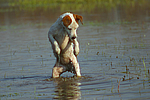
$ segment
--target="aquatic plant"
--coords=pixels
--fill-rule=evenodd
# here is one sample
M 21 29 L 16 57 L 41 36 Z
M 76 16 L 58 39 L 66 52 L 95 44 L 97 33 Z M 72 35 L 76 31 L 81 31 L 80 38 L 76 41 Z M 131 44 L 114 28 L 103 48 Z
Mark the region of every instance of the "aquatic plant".
M 74 10 L 79 11 L 83 11 L 90 12 L 96 8 L 94 7 L 99 7 L 100 9 L 105 8 L 108 10 L 112 10 L 112 8 L 116 8 L 119 5 L 126 6 L 125 8 L 127 9 L 132 6 L 133 7 L 138 4 L 139 6 L 143 5 L 143 7 L 149 6 L 149 1 L 147 0 L 121 0 L 123 1 L 117 0 L 75 0 L 77 1 L 71 0 L 2 0 L 1 2 L 0 0 L 0 5 L 6 5 L 10 7 L 6 9 L 3 9 L 5 8 L 0 9 L 0 12 L 8 12 L 16 10 L 18 10 L 18 6 L 19 8 L 19 10 L 32 11 L 30 12 L 35 11 L 39 9 L 43 9 L 45 11 L 50 9 L 54 9 L 58 8 L 62 11 Z
M 147 76 L 146 73 L 146 66 L 143 58 L 143 63 L 145 71 L 145 78 Z
M 113 92 L 114 84 L 111 89 L 112 94 Z
M 118 94 L 119 92 L 120 84 L 121 80 L 121 77 L 118 83 Z

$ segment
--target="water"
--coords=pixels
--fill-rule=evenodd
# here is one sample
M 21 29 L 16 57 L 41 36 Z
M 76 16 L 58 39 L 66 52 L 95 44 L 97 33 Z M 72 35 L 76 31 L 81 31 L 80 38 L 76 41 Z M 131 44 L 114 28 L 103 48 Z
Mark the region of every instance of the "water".
M 82 11 L 74 10 L 74 12 L 83 16 L 84 20 L 84 24 L 82 27 L 81 23 L 78 32 L 78 39 L 80 43 L 80 53 L 78 57 L 78 60 L 80 64 L 82 77 L 80 78 L 75 77 L 70 73 L 64 73 L 61 78 L 57 79 L 52 79 L 51 77 L 52 69 L 55 63 L 55 58 L 52 51 L 51 46 L 48 40 L 47 33 L 50 27 L 57 19 L 61 13 L 65 12 L 64 10 L 54 9 L 53 8 L 45 10 L 38 9 L 34 11 L 30 11 L 26 8 L 25 11 L 15 10 L 17 9 L 8 11 L 3 9 L 4 7 L 1 5 L 0 20 L 0 90 L 0 99 L 4 100 L 7 99 L 31 99 L 29 100 L 37 99 L 41 100 L 60 99 L 65 99 L 63 100 L 71 99 L 94 100 L 108 99 L 112 100 L 121 99 L 150 99 L 149 92 L 150 94 L 150 72 L 149 74 L 150 66 L 150 17 L 149 6 L 146 5 L 146 3 L 140 6 L 139 2 L 135 4 L 126 8 L 126 6 L 118 5 L 116 7 L 109 9 L 105 6 L 100 9 L 100 6 L 95 6 L 94 10 L 88 11 Z M 5 6 L 6 8 L 10 9 L 9 7 Z

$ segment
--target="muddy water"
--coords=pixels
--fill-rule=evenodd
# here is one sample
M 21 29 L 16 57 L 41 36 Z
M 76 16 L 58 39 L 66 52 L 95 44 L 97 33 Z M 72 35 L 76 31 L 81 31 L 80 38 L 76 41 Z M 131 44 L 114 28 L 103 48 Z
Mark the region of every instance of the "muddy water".
M 41 12 L 36 11 L 32 12 L 28 11 L 4 11 L 6 10 L 0 12 L 0 82 L 0 99 L 4 100 L 7 99 L 38 99 L 42 100 L 61 99 L 71 99 L 94 100 L 108 99 L 112 100 L 121 99 L 150 99 L 150 72 L 149 74 L 150 66 L 150 11 L 149 7 L 144 6 L 140 6 L 135 4 L 135 6 L 132 6 L 127 9 L 123 6 L 123 7 L 118 6 L 109 10 L 105 8 L 99 10 L 99 8 L 95 6 L 95 10 L 90 11 L 82 11 L 84 12 L 75 11 L 75 13 L 78 13 L 84 17 L 84 25 L 78 29 L 78 39 L 80 43 L 80 53 L 78 57 L 79 62 L 81 68 L 82 78 L 78 78 L 74 77 L 71 73 L 63 73 L 62 78 L 56 79 L 51 79 L 52 68 L 55 63 L 55 58 L 52 52 L 51 46 L 48 40 L 47 35 L 49 28 L 55 21 L 61 13 L 65 12 L 58 9 L 39 11 Z

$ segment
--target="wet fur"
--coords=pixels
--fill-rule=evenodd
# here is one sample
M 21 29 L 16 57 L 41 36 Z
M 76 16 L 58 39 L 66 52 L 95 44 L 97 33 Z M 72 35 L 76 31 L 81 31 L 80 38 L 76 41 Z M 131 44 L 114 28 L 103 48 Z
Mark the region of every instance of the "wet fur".
M 48 34 L 49 41 L 50 41 L 52 46 L 53 52 L 56 58 L 56 62 L 53 68 L 53 70 L 52 77 L 55 78 L 60 77 L 60 75 L 64 72 L 68 71 L 73 73 L 77 76 L 81 76 L 79 64 L 77 60 L 77 56 L 79 53 L 79 44 L 77 40 L 77 35 L 76 31 L 79 26 L 78 21 L 80 20 L 82 24 L 82 16 L 77 15 L 75 14 L 69 13 L 65 13 L 59 17 L 55 23 L 51 26 L 49 31 Z

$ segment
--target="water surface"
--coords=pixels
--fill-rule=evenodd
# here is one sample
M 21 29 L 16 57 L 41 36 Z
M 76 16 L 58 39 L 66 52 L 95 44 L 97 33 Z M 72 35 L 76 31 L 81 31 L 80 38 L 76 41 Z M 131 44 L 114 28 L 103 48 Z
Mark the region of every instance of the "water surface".
M 94 100 L 108 99 L 112 100 L 121 99 L 150 99 L 149 93 L 150 93 L 150 40 L 150 9 L 147 2 L 143 1 L 143 3 L 139 2 L 132 2 L 133 4 L 125 4 L 105 2 L 110 5 L 99 6 L 100 3 L 88 9 L 88 7 L 84 6 L 85 9 L 80 11 L 78 9 L 57 7 L 47 8 L 41 7 L 30 10 L 26 8 L 21 8 L 17 9 L 18 5 L 12 8 L 5 3 L 1 4 L 0 21 L 0 99 L 36 99 L 42 100 L 59 99 L 65 99 L 63 100 L 71 99 Z M 80 52 L 78 59 L 81 69 L 82 78 L 73 77 L 72 73 L 64 73 L 60 79 L 52 79 L 51 77 L 52 69 L 55 63 L 55 58 L 52 51 L 51 46 L 48 40 L 47 33 L 50 27 L 63 12 L 69 11 L 69 9 L 74 12 L 83 16 L 84 20 L 84 26 L 80 24 L 80 28 L 78 30 L 78 39 L 80 43 Z

